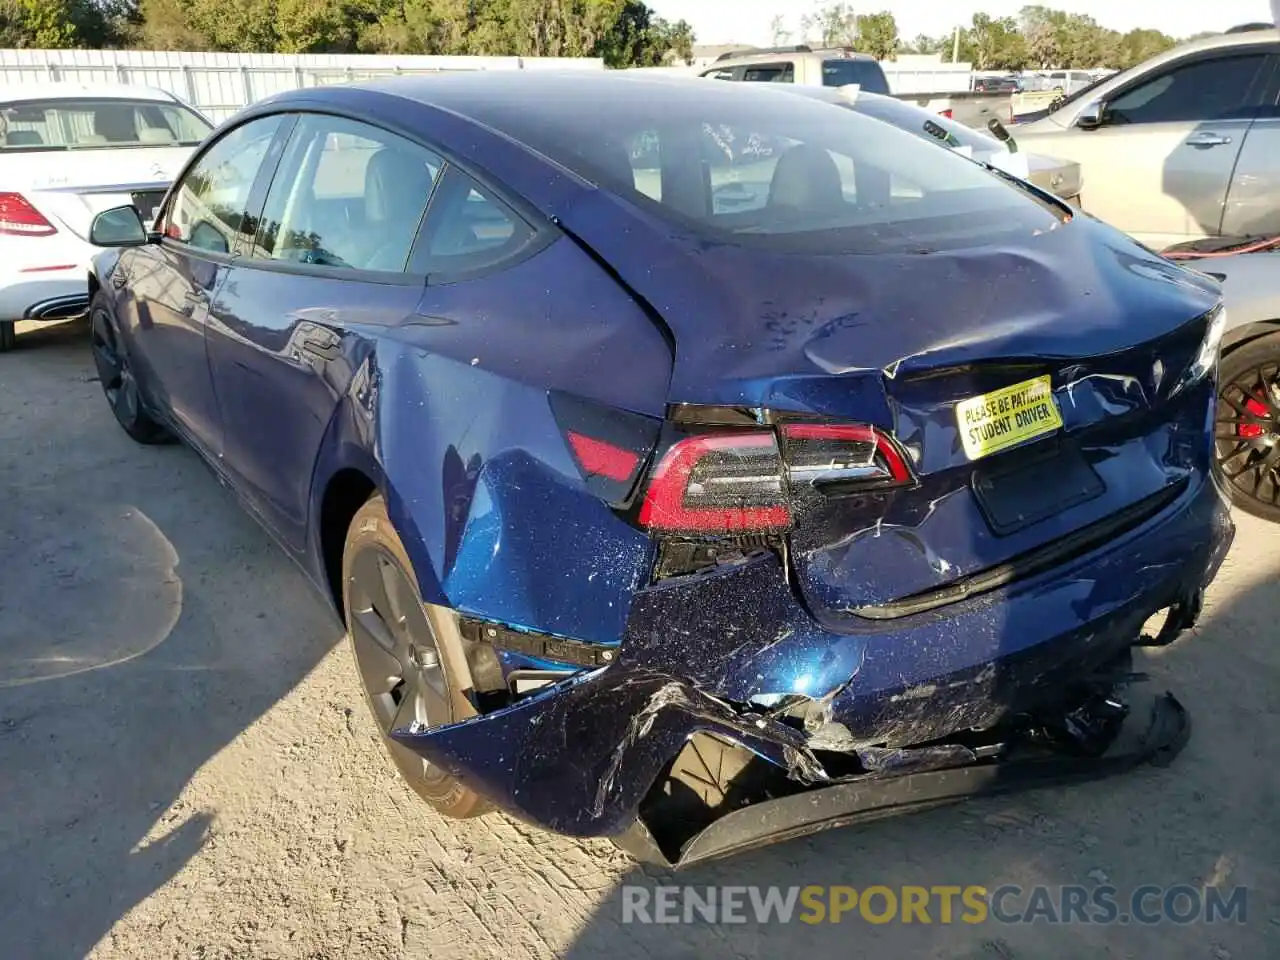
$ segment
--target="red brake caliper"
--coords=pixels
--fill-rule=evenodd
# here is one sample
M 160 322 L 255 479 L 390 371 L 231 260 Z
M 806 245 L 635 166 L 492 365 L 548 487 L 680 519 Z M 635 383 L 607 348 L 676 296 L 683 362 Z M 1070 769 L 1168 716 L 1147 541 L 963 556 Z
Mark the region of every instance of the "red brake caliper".
M 1239 424 L 1237 428 L 1238 436 L 1245 439 L 1255 439 L 1261 437 L 1265 431 L 1261 424 Z M 1268 417 L 1268 411 L 1265 405 L 1257 399 L 1251 397 L 1246 400 L 1245 407 L 1248 414 L 1261 418 Z

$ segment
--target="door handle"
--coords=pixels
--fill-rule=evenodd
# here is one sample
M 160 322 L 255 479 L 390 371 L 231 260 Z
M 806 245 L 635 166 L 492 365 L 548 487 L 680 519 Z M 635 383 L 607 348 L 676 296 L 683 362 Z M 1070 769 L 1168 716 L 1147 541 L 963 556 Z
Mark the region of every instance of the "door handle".
M 1233 139 L 1229 136 L 1212 132 L 1202 132 L 1194 134 L 1185 141 L 1187 145 L 1195 147 L 1210 147 L 1230 144 Z
M 341 336 L 336 332 L 326 327 L 303 322 L 299 326 L 296 338 L 301 353 L 315 360 L 331 361 L 337 359 L 341 353 Z

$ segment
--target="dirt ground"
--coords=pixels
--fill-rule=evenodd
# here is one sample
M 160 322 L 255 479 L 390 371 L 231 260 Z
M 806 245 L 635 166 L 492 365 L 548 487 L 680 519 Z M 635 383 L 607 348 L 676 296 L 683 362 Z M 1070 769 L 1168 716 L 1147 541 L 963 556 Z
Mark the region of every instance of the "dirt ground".
M 1151 672 L 1178 692 L 1195 717 L 1193 742 L 1175 764 L 1092 785 L 979 802 L 792 842 L 681 875 L 690 884 L 852 885 L 1021 884 L 1240 884 L 1249 887 L 1246 923 L 1184 926 L 904 925 L 623 925 L 619 885 L 667 879 L 636 867 L 605 842 L 569 842 L 496 815 L 460 824 L 437 817 L 396 780 L 366 716 L 339 626 L 318 597 L 189 451 L 135 446 L 115 425 L 93 379 L 83 326 L 71 323 L 22 337 L 20 349 L 0 361 L 0 958 L 201 958 L 628 958 L 921 956 L 955 958 L 1155 957 L 1218 960 L 1280 956 L 1280 738 L 1280 531 L 1240 516 L 1238 538 L 1197 634 L 1148 659 Z

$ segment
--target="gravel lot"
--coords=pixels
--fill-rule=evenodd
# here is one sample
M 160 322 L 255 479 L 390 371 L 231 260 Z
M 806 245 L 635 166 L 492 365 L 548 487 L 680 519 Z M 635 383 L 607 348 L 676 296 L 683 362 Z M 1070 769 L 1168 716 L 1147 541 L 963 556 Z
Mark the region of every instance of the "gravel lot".
M 970 804 L 788 843 L 683 875 L 692 884 L 1091 884 L 1103 876 L 1123 891 L 1144 883 L 1248 885 L 1246 924 L 1142 927 L 963 925 L 638 926 L 621 924 L 619 884 L 660 882 L 603 843 L 573 843 L 497 816 L 457 824 L 437 817 L 396 780 L 366 717 L 339 625 L 305 582 L 190 452 L 178 447 L 138 448 L 115 426 L 93 378 L 83 325 L 67 323 L 20 338 L 20 350 L 0 357 L 0 877 L 0 958 L 495 957 L 651 958 L 900 955 L 958 958 L 1064 957 L 1250 958 L 1280 955 L 1280 789 L 1280 651 L 1280 531 L 1241 516 L 1237 542 L 1197 635 L 1148 660 L 1150 670 L 1179 693 L 1197 720 L 1193 742 L 1175 765 L 1088 786 Z

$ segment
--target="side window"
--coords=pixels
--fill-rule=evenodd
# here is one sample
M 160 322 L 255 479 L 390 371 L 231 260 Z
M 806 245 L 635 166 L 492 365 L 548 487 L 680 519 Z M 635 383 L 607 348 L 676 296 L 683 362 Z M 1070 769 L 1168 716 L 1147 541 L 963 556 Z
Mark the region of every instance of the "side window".
M 415 261 L 425 263 L 426 272 L 447 274 L 473 271 L 492 266 L 515 255 L 534 239 L 535 231 L 523 219 L 474 180 L 454 167 L 448 167 L 431 201 Z
M 175 194 L 166 217 L 164 236 L 199 250 L 226 255 L 234 248 L 237 233 L 243 228 L 251 189 L 282 120 L 278 115 L 251 121 L 236 128 L 213 144 L 187 173 Z
M 1259 53 L 1203 60 L 1177 67 L 1121 95 L 1106 106 L 1106 121 L 1117 124 L 1210 121 L 1250 115 L 1248 107 L 1255 80 L 1266 59 L 1265 54 Z
M 735 68 L 731 67 L 723 67 L 703 73 L 701 77 L 710 79 L 731 81 L 735 79 Z
M 782 63 L 753 65 L 746 67 L 742 79 L 747 82 L 775 82 L 794 83 L 794 65 L 788 62 Z
M 253 253 L 254 258 L 333 267 L 390 272 L 404 271 L 443 161 L 433 152 L 388 132 L 343 118 L 308 114 L 297 123 L 269 191 Z

